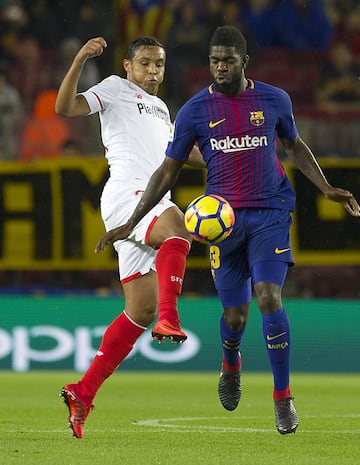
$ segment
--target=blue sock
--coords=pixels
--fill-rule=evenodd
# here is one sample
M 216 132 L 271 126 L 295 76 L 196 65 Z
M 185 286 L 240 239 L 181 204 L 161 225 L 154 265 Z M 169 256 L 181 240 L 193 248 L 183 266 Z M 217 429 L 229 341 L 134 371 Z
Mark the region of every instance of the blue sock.
M 235 367 L 239 365 L 240 357 L 239 350 L 241 341 L 245 328 L 245 326 L 238 331 L 234 331 L 229 328 L 226 324 L 224 318 L 224 314 L 222 314 L 220 321 L 220 334 L 222 343 L 224 358 L 228 369 L 230 367 Z
M 273 313 L 262 314 L 263 328 L 263 333 L 273 374 L 275 391 L 283 391 L 287 390 L 289 386 L 290 368 L 290 326 L 285 308 L 282 308 Z

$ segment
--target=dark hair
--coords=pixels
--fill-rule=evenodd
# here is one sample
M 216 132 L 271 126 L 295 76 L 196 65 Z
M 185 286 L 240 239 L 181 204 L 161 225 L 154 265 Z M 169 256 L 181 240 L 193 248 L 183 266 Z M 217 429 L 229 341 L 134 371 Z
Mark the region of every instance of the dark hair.
M 137 49 L 138 48 L 142 46 L 156 46 L 161 48 L 165 50 L 165 47 L 156 39 L 157 38 L 145 36 L 147 37 L 143 37 L 136 39 L 130 43 L 127 54 L 126 58 L 130 60 L 132 60 L 134 56 Z
M 213 34 L 209 44 L 209 48 L 215 46 L 219 46 L 234 47 L 241 56 L 247 55 L 247 42 L 244 36 L 239 29 L 233 26 L 228 25 L 218 27 Z

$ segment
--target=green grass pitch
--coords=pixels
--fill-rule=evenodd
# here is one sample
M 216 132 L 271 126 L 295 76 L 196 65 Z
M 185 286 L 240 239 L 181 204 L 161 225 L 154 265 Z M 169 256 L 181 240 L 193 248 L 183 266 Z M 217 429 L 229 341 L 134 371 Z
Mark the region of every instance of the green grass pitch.
M 67 409 L 58 396 L 61 385 L 78 380 L 79 374 L 67 372 L 41 372 L 15 373 L 2 371 L 0 375 L 1 384 L 0 409 L 0 465 L 253 465 L 355 465 L 360 464 L 360 374 L 292 374 L 292 389 L 301 423 L 296 434 L 282 436 L 275 430 L 272 396 L 272 380 L 270 374 L 242 373 L 243 394 L 238 410 L 228 413 L 221 406 L 217 397 L 218 373 L 118 372 L 105 382 L 95 401 L 96 409 L 90 413 L 85 428 L 85 438 L 81 440 L 73 438 L 67 426 Z

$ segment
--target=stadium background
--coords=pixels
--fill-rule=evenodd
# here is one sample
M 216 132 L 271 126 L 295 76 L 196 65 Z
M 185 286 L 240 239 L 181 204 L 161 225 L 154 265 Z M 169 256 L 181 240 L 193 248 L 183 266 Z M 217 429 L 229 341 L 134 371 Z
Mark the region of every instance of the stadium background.
M 75 120 L 70 141 L 57 155 L 43 153 L 30 159 L 21 157 L 22 136 L 21 123 L 17 128 L 18 151 L 12 153 L 0 150 L 0 368 L 24 371 L 35 368 L 70 368 L 84 370 L 101 336 L 101 331 L 123 307 L 121 287 L 118 282 L 116 259 L 110 250 L 101 255 L 94 255 L 93 248 L 103 231 L 98 208 L 99 195 L 108 174 L 99 139 L 97 120 L 90 118 L 89 127 Z M 294 332 L 293 365 L 297 371 L 359 371 L 359 364 L 349 362 L 360 347 L 355 329 L 359 327 L 360 251 L 359 220 L 346 215 L 341 207 L 326 200 L 279 152 L 297 193 L 297 204 L 292 235 L 296 266 L 290 270 L 284 293 Z M 181 19 L 187 1 L 67 1 L 35 0 L 23 2 L 3 0 L 0 4 L 1 38 L 0 72 L 11 82 L 11 73 L 7 74 L 21 44 L 30 38 L 40 44 L 41 62 L 56 76 L 60 43 L 73 36 L 82 41 L 100 34 L 105 36 L 109 44 L 108 50 L 97 62 L 99 78 L 115 72 L 121 74 L 121 59 L 130 40 L 139 35 L 155 35 L 166 44 L 168 31 Z M 348 188 L 360 199 L 360 111 L 325 112 L 316 107 L 314 92 L 322 64 L 327 59 L 328 49 L 292 49 L 284 47 L 257 47 L 249 34 L 252 60 L 247 75 L 282 87 L 292 95 L 298 127 L 303 137 L 314 149 L 331 183 Z M 193 332 L 193 353 L 182 355 L 184 348 L 170 349 L 143 344 L 123 366 L 127 369 L 218 370 L 219 346 L 216 338 L 212 345 L 207 341 L 216 334 L 220 308 L 209 273 L 206 246 L 194 244 L 188 264 L 181 303 L 184 326 Z M 207 84 L 209 77 L 206 63 L 196 55 L 184 65 L 182 92 L 175 95 L 171 62 L 168 77 L 160 95 L 169 102 L 173 117 L 182 101 Z M 260 337 L 258 312 L 254 308 L 244 344 L 248 370 L 267 370 L 266 356 Z M 204 172 L 194 169 L 185 169 L 173 193 L 174 199 L 182 209 L 195 197 L 203 192 Z M 331 21 L 334 36 L 347 12 L 338 7 L 342 2 L 320 2 Z M 241 24 L 241 8 L 245 11 L 247 2 L 224 1 L 220 3 L 223 14 L 217 21 L 227 23 L 234 20 L 229 5 L 236 4 L 235 20 Z M 30 97 L 20 92 L 23 102 L 22 124 L 31 117 L 37 95 Z M 214 2 L 191 2 L 196 6 L 198 26 L 208 25 L 205 7 Z M 340 333 L 342 339 L 340 352 L 331 348 Z M 39 89 L 39 93 L 56 88 L 56 82 L 47 81 L 47 87 Z M 311 349 L 312 359 L 303 360 L 303 347 Z

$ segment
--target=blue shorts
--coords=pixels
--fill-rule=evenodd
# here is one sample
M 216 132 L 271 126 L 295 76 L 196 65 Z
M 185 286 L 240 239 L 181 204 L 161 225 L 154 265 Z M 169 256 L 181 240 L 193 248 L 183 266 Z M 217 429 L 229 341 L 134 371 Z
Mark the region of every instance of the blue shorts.
M 250 301 L 252 284 L 254 277 L 252 272 L 254 265 L 256 269 L 256 282 L 263 281 L 272 281 L 269 277 L 269 268 L 255 266 L 262 262 L 269 262 L 274 270 L 274 277 L 280 274 L 276 271 L 277 263 L 282 270 L 294 264 L 293 258 L 290 246 L 290 228 L 293 221 L 289 210 L 271 209 L 245 208 L 243 209 L 235 209 L 235 222 L 234 229 L 230 236 L 221 243 L 210 245 L 210 264 L 215 286 L 224 307 L 241 305 Z M 266 273 L 262 278 L 262 268 Z M 275 279 L 275 284 L 283 285 Z

